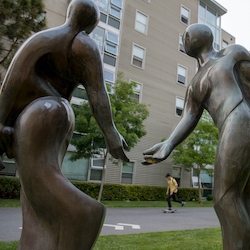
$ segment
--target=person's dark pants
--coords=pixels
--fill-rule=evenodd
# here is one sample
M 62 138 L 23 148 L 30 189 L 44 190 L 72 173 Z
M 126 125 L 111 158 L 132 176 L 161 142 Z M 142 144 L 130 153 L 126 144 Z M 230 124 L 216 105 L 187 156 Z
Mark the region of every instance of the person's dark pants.
M 177 202 L 182 204 L 182 201 L 177 198 L 176 193 L 171 194 L 173 195 L 168 194 L 167 198 L 166 196 L 166 200 L 168 203 L 168 207 L 171 208 L 172 207 L 170 199 L 172 198 L 174 202 Z

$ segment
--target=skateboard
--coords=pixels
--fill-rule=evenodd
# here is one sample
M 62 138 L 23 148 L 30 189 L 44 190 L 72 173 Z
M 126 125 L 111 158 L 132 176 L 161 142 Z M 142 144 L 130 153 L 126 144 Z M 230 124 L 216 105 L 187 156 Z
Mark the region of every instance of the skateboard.
M 161 210 L 164 212 L 162 213 L 174 213 L 178 210 L 175 209 L 171 210 L 165 209 Z

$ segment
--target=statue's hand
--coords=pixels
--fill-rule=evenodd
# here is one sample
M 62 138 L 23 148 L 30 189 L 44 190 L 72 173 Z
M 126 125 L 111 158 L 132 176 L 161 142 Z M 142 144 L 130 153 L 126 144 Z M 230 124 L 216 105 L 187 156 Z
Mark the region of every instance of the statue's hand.
M 147 165 L 154 164 L 160 162 L 164 160 L 168 157 L 172 150 L 172 144 L 167 141 L 166 141 L 156 144 L 152 147 L 144 151 L 143 153 L 145 161 L 142 162 L 143 165 Z
M 129 160 L 126 155 L 124 151 L 128 146 L 125 140 L 122 135 L 118 132 L 117 133 L 117 138 L 116 142 L 113 142 L 109 143 L 108 148 L 109 152 L 114 158 L 124 160 L 122 161 L 129 162 Z

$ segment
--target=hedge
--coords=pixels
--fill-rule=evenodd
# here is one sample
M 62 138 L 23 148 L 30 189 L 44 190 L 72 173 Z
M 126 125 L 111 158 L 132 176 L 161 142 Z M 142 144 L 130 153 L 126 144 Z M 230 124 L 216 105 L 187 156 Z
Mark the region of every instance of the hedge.
M 114 184 L 104 184 L 104 187 L 102 196 L 102 200 L 117 201 L 129 200 L 132 201 L 164 201 L 166 198 L 166 186 L 148 186 L 136 185 Z M 18 178 L 4 177 L 0 177 L 0 198 L 11 198 L 9 199 L 19 198 L 20 194 L 20 182 Z M 72 182 L 72 184 L 85 193 L 95 199 L 97 199 L 99 193 L 100 185 L 99 183 L 81 182 Z M 179 199 L 187 201 L 198 200 L 198 188 L 179 188 L 178 195 Z

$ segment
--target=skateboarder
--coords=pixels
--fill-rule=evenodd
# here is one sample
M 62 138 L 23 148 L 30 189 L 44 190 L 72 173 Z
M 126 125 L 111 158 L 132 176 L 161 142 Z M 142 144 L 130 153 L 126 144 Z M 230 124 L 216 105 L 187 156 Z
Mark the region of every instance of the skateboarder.
M 172 211 L 171 198 L 172 198 L 174 202 L 176 202 L 180 203 L 182 207 L 185 205 L 185 202 L 182 201 L 178 199 L 176 195 L 178 191 L 178 184 L 176 180 L 168 173 L 166 175 L 166 180 L 168 184 L 166 194 L 167 195 L 166 199 L 168 203 L 168 210 L 171 211 Z

